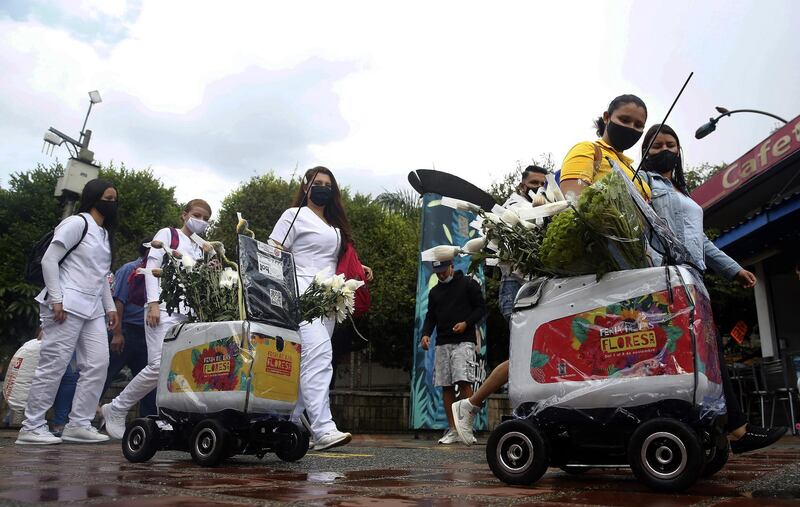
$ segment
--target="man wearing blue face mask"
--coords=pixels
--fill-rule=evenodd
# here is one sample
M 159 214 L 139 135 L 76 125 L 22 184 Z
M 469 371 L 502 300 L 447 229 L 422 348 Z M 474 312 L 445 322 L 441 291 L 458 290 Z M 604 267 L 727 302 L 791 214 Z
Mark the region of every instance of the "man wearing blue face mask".
M 439 441 L 440 445 L 459 442 L 460 438 L 455 428 L 452 411 L 448 409 L 456 400 L 455 386 L 458 386 L 459 399 L 468 399 L 472 394 L 472 384 L 475 380 L 476 360 L 476 324 L 486 316 L 485 302 L 479 284 L 473 279 L 454 269 L 452 260 L 433 261 L 432 266 L 439 282 L 430 290 L 428 298 L 428 312 L 424 323 L 420 345 L 425 350 L 429 349 L 431 341 L 431 333 L 436 329 L 436 341 L 434 375 L 434 385 L 443 388 L 443 399 L 450 428 Z

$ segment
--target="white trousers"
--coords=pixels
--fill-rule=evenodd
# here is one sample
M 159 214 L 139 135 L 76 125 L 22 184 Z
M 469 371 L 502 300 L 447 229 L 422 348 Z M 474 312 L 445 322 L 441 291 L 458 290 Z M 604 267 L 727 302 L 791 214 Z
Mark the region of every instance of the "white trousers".
M 300 385 L 298 400 L 293 416 L 293 420 L 298 420 L 304 409 L 307 413 L 313 437 L 315 441 L 327 433 L 338 430 L 333 420 L 330 408 L 329 391 L 333 373 L 331 337 L 335 323 L 334 319 L 316 320 L 310 323 L 304 323 L 299 329 L 302 347 L 301 352 Z
M 186 316 L 175 313 L 170 316 L 162 308 L 158 326 L 151 327 L 145 323 L 145 336 L 148 358 L 148 363 L 128 384 L 125 388 L 111 403 L 113 410 L 126 413 L 151 391 L 157 387 L 159 375 L 163 341 L 169 329 L 176 324 L 186 320 Z
M 54 402 L 61 380 L 74 352 L 76 353 L 77 365 L 80 374 L 77 384 L 68 423 L 68 427 L 82 427 L 89 426 L 93 418 L 105 383 L 109 360 L 108 339 L 105 316 L 92 319 L 84 319 L 73 314 L 67 314 L 66 320 L 60 324 L 53 320 L 53 312 L 48 306 L 40 305 L 40 315 L 43 334 L 39 362 L 32 380 L 25 412 L 25 419 L 22 425 L 22 430 L 31 431 L 46 424 L 45 415 Z

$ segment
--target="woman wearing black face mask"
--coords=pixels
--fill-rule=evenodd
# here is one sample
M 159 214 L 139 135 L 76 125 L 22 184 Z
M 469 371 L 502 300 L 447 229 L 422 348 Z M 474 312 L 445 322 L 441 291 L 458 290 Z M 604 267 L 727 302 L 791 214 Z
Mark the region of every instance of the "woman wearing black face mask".
M 703 230 L 703 209 L 689 197 L 683 172 L 680 142 L 674 130 L 667 125 L 662 125 L 658 134 L 659 124 L 651 127 L 645 135 L 642 146 L 644 161 L 645 176 L 652 190 L 652 205 L 657 214 L 666 220 L 679 242 L 684 245 L 692 260 L 692 264 L 702 270 L 709 268 L 725 278 L 738 281 L 744 288 L 752 288 L 756 282 L 756 277 L 718 248 L 707 238 Z M 720 353 L 720 363 L 727 409 L 727 425 L 732 451 L 736 454 L 769 446 L 786 433 L 786 428 L 763 428 L 748 424 L 746 416 L 739 406 L 721 353 L 722 344 L 718 337 L 717 346 Z M 655 250 L 661 250 L 660 245 L 654 244 Z M 645 153 L 652 139 L 653 141 L 649 151 Z
M 613 169 L 605 157 L 612 158 L 629 176 L 633 178 L 632 159 L 622 153 L 634 145 L 642 135 L 647 117 L 647 107 L 638 96 L 628 94 L 615 97 L 604 114 L 595 120 L 596 133 L 601 138 L 594 142 L 580 142 L 572 148 L 563 161 L 560 176 L 560 188 L 567 198 L 571 200 L 577 199 L 585 187 L 600 179 Z M 649 198 L 650 188 L 637 177 L 636 186 L 644 196 Z
M 116 220 L 117 193 L 111 182 L 97 179 L 88 182 L 83 190 L 78 215 L 66 218 L 55 229 L 51 242 L 42 259 L 41 264 L 45 287 L 35 300 L 40 303 L 40 315 L 42 330 L 42 342 L 39 362 L 32 381 L 24 420 L 16 444 L 57 444 L 62 441 L 92 443 L 108 440 L 108 436 L 99 433 L 91 424 L 106 376 L 109 359 L 107 328 L 115 328 L 117 321 L 117 313 L 112 299 L 108 278 L 112 257 L 112 244 L 111 237 Z M 54 401 L 60 382 L 72 357 L 75 351 L 80 373 L 72 403 L 69 419 L 60 439 L 49 432 L 45 421 L 45 414 Z
M 326 271 L 332 276 L 348 244 L 352 242 L 352 234 L 341 199 L 340 191 L 333 173 L 325 167 L 316 167 L 306 171 L 294 202 L 294 207 L 285 211 L 276 224 L 270 236 L 270 240 L 284 249 L 293 253 L 297 276 L 299 293 L 303 293 L 311 283 L 318 272 Z M 351 434 L 339 431 L 331 415 L 329 400 L 329 388 L 333 374 L 331 337 L 335 323 L 334 319 L 317 319 L 311 322 L 304 322 L 300 327 L 302 350 L 300 380 L 300 394 L 295 412 L 297 419 L 305 408 L 309 418 L 315 449 L 320 450 L 347 444 L 352 438 Z M 371 269 L 363 265 L 368 282 L 372 279 Z

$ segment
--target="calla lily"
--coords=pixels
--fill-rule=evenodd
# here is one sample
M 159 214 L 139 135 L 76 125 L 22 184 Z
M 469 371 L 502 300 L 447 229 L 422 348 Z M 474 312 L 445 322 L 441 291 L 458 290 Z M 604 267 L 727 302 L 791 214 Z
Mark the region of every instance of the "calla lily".
M 195 259 L 187 255 L 183 255 L 180 257 L 182 265 L 185 270 L 190 271 L 194 268 L 197 263 Z M 176 254 L 181 252 L 175 251 Z
M 336 290 L 337 291 L 341 289 L 344 285 L 345 281 L 344 277 L 342 274 L 338 274 L 331 277 L 331 284 L 330 286 L 332 290 Z
M 453 208 L 457 210 L 466 211 L 476 213 L 480 212 L 481 207 L 477 205 L 467 201 L 462 200 L 444 196 L 441 201 L 442 205 Z
M 511 209 L 505 211 L 501 217 L 500 217 L 502 221 L 508 225 L 513 227 L 519 223 L 519 217 L 515 211 Z
M 439 261 L 444 261 L 453 260 L 460 251 L 460 247 L 448 245 L 440 245 L 424 251 L 421 254 L 421 260 L 426 262 Z
M 496 224 L 500 224 L 502 222 L 501 218 L 497 215 L 493 213 L 490 212 L 485 214 L 485 218 L 491 222 Z
M 479 237 L 468 241 L 462 248 L 462 251 L 471 254 L 480 252 L 486 246 L 487 242 L 486 237 Z
M 353 279 L 349 279 L 351 280 L 347 280 L 344 284 L 345 289 L 348 291 L 354 292 L 362 286 L 364 285 L 364 282 L 359 280 Z
M 237 285 L 238 281 L 238 274 L 232 268 L 226 268 L 221 271 L 220 277 L 220 281 L 219 283 L 221 288 L 232 289 Z

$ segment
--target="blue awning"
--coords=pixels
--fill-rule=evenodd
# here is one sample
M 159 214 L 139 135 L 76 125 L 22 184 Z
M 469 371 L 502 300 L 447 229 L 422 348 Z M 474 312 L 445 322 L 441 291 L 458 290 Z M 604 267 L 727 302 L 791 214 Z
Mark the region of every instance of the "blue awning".
M 768 208 L 760 212 L 746 221 L 726 231 L 713 241 L 715 245 L 721 249 L 725 248 L 765 227 L 769 224 L 800 210 L 800 193 L 794 193 L 779 203 Z

